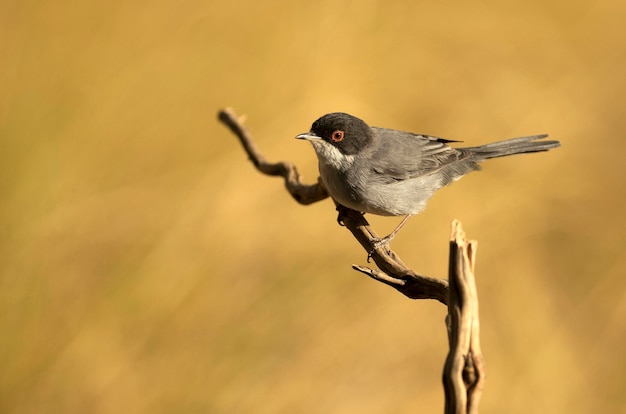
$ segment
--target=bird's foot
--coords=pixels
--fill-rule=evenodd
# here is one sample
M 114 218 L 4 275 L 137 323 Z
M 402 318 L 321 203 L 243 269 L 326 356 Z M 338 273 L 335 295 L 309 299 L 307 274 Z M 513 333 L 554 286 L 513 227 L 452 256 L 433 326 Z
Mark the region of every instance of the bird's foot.
M 376 238 L 373 240 L 372 247 L 368 255 L 367 261 L 369 262 L 375 250 L 384 247 L 388 247 L 391 241 L 408 220 L 413 214 L 407 214 L 395 229 L 388 235 L 382 238 Z
M 345 224 L 343 220 L 343 216 L 341 212 L 340 211 L 337 218 L 337 223 L 344 228 Z
M 343 220 L 343 216 L 345 215 L 345 210 L 346 208 L 342 205 L 337 203 L 336 206 L 336 211 L 338 212 L 337 221 L 338 224 L 343 227 L 345 224 Z
M 376 250 L 385 247 L 389 248 L 388 247 L 394 235 L 388 235 L 388 236 L 381 238 L 376 238 L 372 240 L 372 246 L 368 254 L 367 258 L 367 262 L 369 263 L 372 256 Z
M 347 212 L 352 210 L 349 208 L 337 203 L 336 208 L 337 213 L 338 211 L 337 222 L 341 227 L 345 226 L 345 224 L 343 218 L 343 217 L 349 213 Z M 362 215 L 366 214 L 363 212 L 358 212 Z

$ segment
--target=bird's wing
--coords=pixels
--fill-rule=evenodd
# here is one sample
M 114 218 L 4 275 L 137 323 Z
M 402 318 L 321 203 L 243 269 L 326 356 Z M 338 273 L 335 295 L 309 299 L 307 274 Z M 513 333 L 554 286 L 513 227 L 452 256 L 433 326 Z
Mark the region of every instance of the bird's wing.
M 454 165 L 469 157 L 470 153 L 452 148 L 446 143 L 457 142 L 431 136 L 373 127 L 380 142 L 377 152 L 369 159 L 374 171 L 382 182 L 395 182 L 415 178 L 433 173 L 450 166 L 454 170 Z M 454 175 L 454 171 L 449 172 Z

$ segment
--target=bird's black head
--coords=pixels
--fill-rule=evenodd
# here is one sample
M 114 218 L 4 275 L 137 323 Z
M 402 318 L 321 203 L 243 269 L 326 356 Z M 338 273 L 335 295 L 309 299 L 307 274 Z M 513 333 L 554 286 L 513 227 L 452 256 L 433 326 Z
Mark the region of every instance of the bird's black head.
M 354 155 L 358 153 L 368 146 L 373 141 L 372 133 L 370 127 L 362 120 L 349 114 L 336 112 L 324 115 L 313 123 L 310 133 L 318 137 L 337 148 L 345 155 Z

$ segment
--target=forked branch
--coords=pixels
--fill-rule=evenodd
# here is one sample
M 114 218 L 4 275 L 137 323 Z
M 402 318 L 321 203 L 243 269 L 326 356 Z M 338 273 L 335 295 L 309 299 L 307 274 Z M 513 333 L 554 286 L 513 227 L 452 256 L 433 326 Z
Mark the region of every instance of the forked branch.
M 435 299 L 448 306 L 447 322 L 450 351 L 445 364 L 443 375 L 446 414 L 476 414 L 485 376 L 485 366 L 480 347 L 479 336 L 478 301 L 474 276 L 476 241 L 467 241 L 458 221 L 453 221 L 450 245 L 449 268 L 449 281 L 420 275 L 406 267 L 398 255 L 387 247 L 374 248 L 378 238 L 362 214 L 336 203 L 339 223 L 345 226 L 371 256 L 380 270 L 354 265 L 354 269 L 392 287 L 412 299 Z M 257 149 L 248 130 L 244 127 L 242 119 L 230 109 L 224 109 L 219 112 L 219 118 L 239 139 L 244 149 L 257 169 L 264 174 L 283 177 L 288 192 L 301 204 L 310 204 L 324 199 L 329 196 L 320 179 L 316 184 L 303 184 L 294 165 L 287 162 L 269 163 Z
M 449 295 L 447 323 L 450 350 L 444 368 L 443 377 L 445 396 L 445 414 L 463 413 L 474 414 L 478 413 L 478 406 L 485 378 L 485 365 L 480 346 L 479 335 L 479 320 L 477 291 L 474 276 L 474 268 L 477 242 L 466 240 L 460 222 L 454 220 L 452 224 L 452 231 L 450 243 L 449 268 Z

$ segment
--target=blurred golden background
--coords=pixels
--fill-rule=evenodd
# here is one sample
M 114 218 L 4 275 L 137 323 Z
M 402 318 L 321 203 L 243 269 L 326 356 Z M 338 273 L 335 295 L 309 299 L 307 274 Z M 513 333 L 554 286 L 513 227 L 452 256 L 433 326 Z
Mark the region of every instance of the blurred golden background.
M 626 3 L 618 1 L 583 2 L 545 1 L 482 2 L 342 1 L 159 1 L 101 2 L 29 0 L 0 3 L 1 268 L 0 283 L 0 413 L 388 413 L 443 412 L 443 390 L 440 379 L 446 352 L 445 307 L 434 301 L 412 301 L 350 269 L 352 263 L 365 264 L 365 253 L 345 229 L 339 228 L 331 201 L 303 208 L 288 196 L 280 179 L 261 176 L 247 160 L 236 139 L 216 119 L 217 110 L 227 105 L 244 114 L 262 152 L 271 160 L 293 160 L 309 183 L 317 178 L 316 158 L 310 145 L 293 139 L 323 113 L 345 110 L 375 125 L 463 140 L 467 146 L 523 135 L 548 133 L 564 145 L 553 152 L 488 161 L 483 168 L 435 195 L 426 211 L 409 222 L 392 246 L 418 273 L 446 277 L 449 222 L 458 217 L 469 236 L 479 241 L 477 273 L 483 349 L 489 373 L 480 408 L 487 413 L 626 413 L 626 277 L 624 200 Z M 387 234 L 400 219 L 368 217 L 379 234 Z

